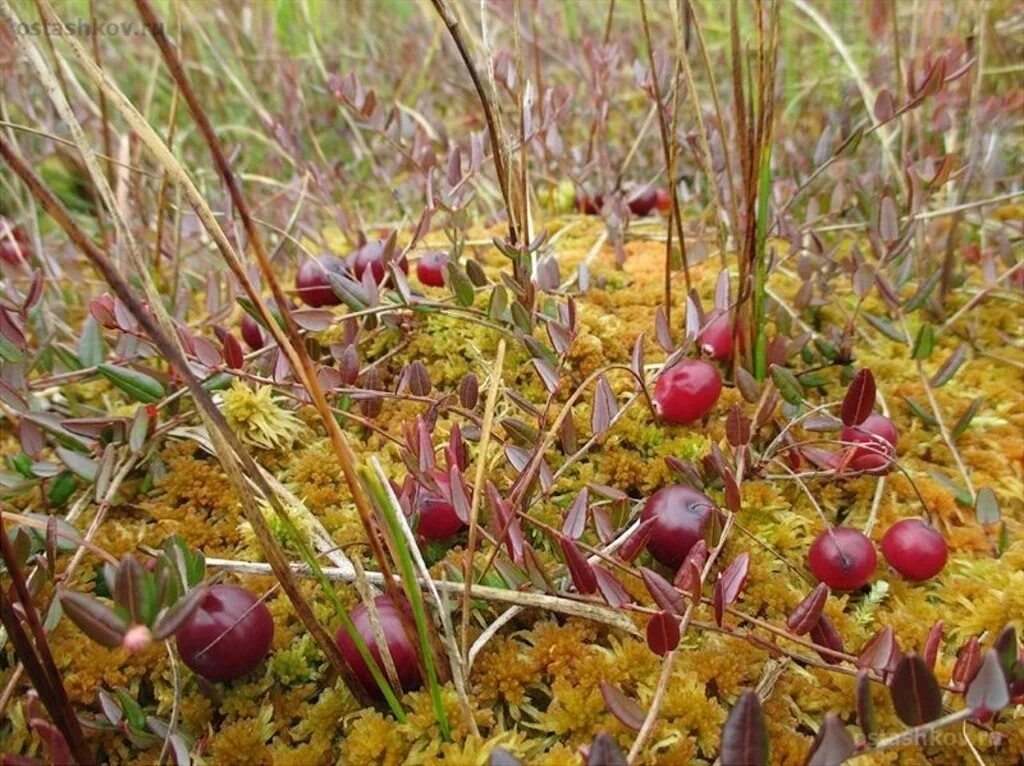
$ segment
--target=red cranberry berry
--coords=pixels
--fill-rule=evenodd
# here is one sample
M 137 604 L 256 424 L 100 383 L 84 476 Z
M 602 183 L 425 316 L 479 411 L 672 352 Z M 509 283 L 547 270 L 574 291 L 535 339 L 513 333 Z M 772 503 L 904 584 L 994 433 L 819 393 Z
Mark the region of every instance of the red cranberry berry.
M 722 388 L 722 380 L 718 371 L 709 361 L 688 359 L 680 362 L 662 373 L 655 386 L 654 399 L 655 407 L 660 417 L 671 423 L 689 423 L 700 419 L 711 410 L 719 398 Z
M 423 539 L 431 541 L 444 540 L 452 537 L 460 532 L 465 525 L 456 513 L 455 508 L 446 496 L 450 491 L 450 480 L 443 470 L 431 471 L 431 478 L 437 483 L 440 493 L 431 489 L 421 488 L 416 503 L 418 518 L 417 532 Z
M 916 581 L 927 580 L 942 571 L 948 558 L 948 546 L 943 536 L 933 527 L 924 520 L 914 518 L 899 520 L 887 530 L 882 539 L 880 546 L 886 561 L 905 578 Z
M 713 516 L 719 515 L 719 510 L 708 497 L 696 489 L 683 485 L 671 485 L 656 492 L 646 501 L 640 520 L 655 519 L 646 548 L 656 560 L 668 567 L 677 570 L 695 543 L 706 538 Z
M 417 276 L 421 284 L 436 287 L 442 287 L 446 284 L 445 269 L 449 259 L 447 253 L 437 251 L 424 253 L 417 265 Z
M 212 681 L 228 681 L 249 673 L 258 666 L 270 650 L 274 627 L 269 609 L 251 592 L 239 586 L 220 584 L 211 586 L 203 601 L 176 635 L 177 649 L 185 665 L 198 674 Z
M 0 259 L 12 266 L 20 266 L 30 258 L 31 251 L 27 235 L 21 228 L 16 226 L 7 218 L 0 216 Z
M 262 348 L 266 345 L 266 338 L 263 330 L 259 323 L 247 313 L 243 315 L 241 322 L 241 334 L 244 341 L 252 351 L 256 351 Z
M 384 260 L 385 240 L 375 240 L 368 242 L 349 255 L 349 267 L 357 280 L 361 280 L 365 271 L 369 268 L 374 280 L 379 284 L 384 281 L 387 271 Z M 408 273 L 408 260 L 403 256 L 397 263 L 404 273 Z
M 414 690 L 421 685 L 416 650 L 405 632 L 399 610 L 401 608 L 411 619 L 411 607 L 404 600 L 399 608 L 390 596 L 382 595 L 374 598 L 374 605 L 387 647 L 392 659 L 403 691 Z M 343 626 L 336 635 L 336 641 L 344 658 L 366 690 L 375 695 L 379 694 L 379 688 L 374 680 L 369 668 L 358 651 L 352 639 Z M 349 612 L 349 617 L 379 668 L 387 678 L 379 649 L 375 639 L 369 613 L 365 604 L 361 603 Z
M 820 581 L 837 591 L 847 591 L 859 589 L 869 581 L 875 571 L 877 560 L 875 549 L 871 540 L 859 531 L 851 527 L 839 526 L 821 533 L 814 541 L 809 550 L 808 558 L 811 571 Z
M 721 309 L 716 309 L 708 314 L 698 336 L 698 341 L 702 350 L 713 359 L 725 361 L 731 358 L 733 351 L 733 330 L 728 311 Z
M 888 473 L 895 451 L 898 436 L 894 423 L 888 418 L 879 414 L 871 414 L 860 425 L 843 427 L 840 439 L 847 444 L 857 445 L 846 465 L 849 470 L 876 473 Z
M 630 196 L 627 203 L 631 213 L 639 217 L 644 217 L 650 214 L 657 206 L 658 194 L 658 190 L 652 187 L 648 187 Z
M 340 305 L 341 299 L 335 294 L 328 277 L 328 272 L 340 274 L 345 270 L 345 264 L 341 259 L 330 255 L 325 255 L 315 259 L 308 259 L 302 262 L 297 272 L 295 285 L 298 296 L 303 302 L 312 307 Z
M 656 191 L 656 201 L 655 206 L 659 212 L 666 213 L 671 209 L 671 197 L 668 189 L 662 188 L 658 188 Z

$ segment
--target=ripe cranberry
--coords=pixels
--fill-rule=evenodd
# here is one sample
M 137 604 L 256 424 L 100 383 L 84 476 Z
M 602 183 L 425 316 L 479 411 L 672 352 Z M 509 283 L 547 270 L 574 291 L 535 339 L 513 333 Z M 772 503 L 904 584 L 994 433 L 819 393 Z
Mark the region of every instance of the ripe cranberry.
M 671 423 L 686 423 L 698 420 L 711 410 L 719 398 L 722 388 L 722 380 L 718 371 L 709 361 L 688 359 L 680 362 L 662 373 L 655 386 L 654 403 L 659 416 Z
M 12 266 L 16 267 L 21 265 L 29 259 L 31 251 L 27 235 L 21 228 L 16 226 L 7 218 L 0 216 L 0 259 Z
M 312 307 L 340 305 L 341 300 L 332 289 L 327 273 L 341 274 L 345 269 L 345 264 L 341 259 L 330 255 L 325 255 L 315 259 L 308 259 L 302 262 L 297 272 L 295 286 L 299 297 L 303 302 Z
M 841 439 L 844 443 L 858 445 L 846 465 L 851 471 L 863 471 L 875 473 L 888 473 L 895 451 L 898 436 L 894 423 L 888 418 L 879 414 L 872 414 L 858 426 L 844 427 L 841 434 Z
M 868 582 L 875 571 L 877 560 L 875 549 L 871 540 L 855 528 L 839 526 L 821 533 L 814 541 L 809 549 L 808 558 L 810 568 L 813 574 L 833 590 L 842 591 L 856 590 Z
M 659 212 L 666 213 L 671 209 L 671 197 L 668 189 L 662 188 L 658 188 L 656 191 L 656 201 L 655 205 Z
M 422 284 L 437 287 L 443 287 L 446 283 L 445 268 L 449 260 L 447 253 L 441 252 L 428 252 L 423 255 L 417 265 L 417 277 Z
M 582 190 L 577 190 L 575 200 L 574 206 L 577 211 L 585 215 L 599 215 L 603 205 L 604 199 L 602 194 L 598 194 L 593 196 Z
M 184 663 L 196 673 L 212 681 L 228 681 L 249 673 L 261 662 L 270 650 L 274 627 L 269 609 L 251 592 L 239 586 L 219 584 L 212 586 L 200 605 L 176 635 L 177 649 Z
M 387 271 L 384 261 L 385 245 L 384 240 L 374 240 L 367 243 L 350 254 L 348 260 L 350 269 L 357 280 L 361 280 L 364 272 L 369 268 L 374 280 L 379 284 L 384 281 Z M 408 273 L 408 260 L 403 256 L 397 263 L 404 273 Z
M 633 214 L 640 217 L 644 217 L 650 214 L 657 206 L 658 190 L 652 187 L 648 187 L 631 196 L 627 203 L 630 210 Z
M 911 518 L 898 521 L 887 530 L 882 539 L 880 547 L 887 562 L 904 577 L 910 580 L 919 581 L 927 580 L 942 571 L 948 558 L 948 546 L 943 536 L 933 527 L 923 520 Z
M 243 315 L 241 322 L 241 334 L 244 341 L 252 351 L 256 351 L 264 347 L 266 343 L 266 338 L 263 329 L 256 320 L 247 313 Z
M 721 309 L 715 309 L 706 316 L 704 324 L 699 333 L 698 339 L 701 349 L 710 357 L 717 360 L 727 360 L 732 357 L 733 347 L 733 330 L 728 311 Z
M 664 565 L 674 569 L 679 567 L 695 543 L 704 539 L 713 517 L 719 514 L 718 509 L 708 497 L 694 488 L 683 485 L 671 485 L 656 492 L 646 501 L 640 520 L 655 519 L 647 545 L 647 549 L 655 559 Z
M 385 641 L 395 667 L 402 690 L 409 691 L 418 688 L 421 684 L 416 651 L 404 629 L 399 612 L 400 607 L 411 619 L 411 607 L 403 600 L 399 607 L 389 596 L 383 595 L 374 599 L 375 608 Z M 342 627 L 336 635 L 336 641 L 343 656 L 367 691 L 378 695 L 379 689 L 369 669 L 346 630 Z M 349 616 L 357 632 L 365 643 L 372 657 L 386 677 L 380 651 L 375 638 L 366 604 L 361 603 L 349 612 Z
M 431 478 L 438 484 L 441 493 L 422 487 L 417 497 L 416 510 L 418 517 L 417 533 L 424 539 L 432 541 L 449 539 L 461 531 L 464 525 L 452 504 L 445 496 L 450 490 L 450 480 L 443 470 L 431 471 Z

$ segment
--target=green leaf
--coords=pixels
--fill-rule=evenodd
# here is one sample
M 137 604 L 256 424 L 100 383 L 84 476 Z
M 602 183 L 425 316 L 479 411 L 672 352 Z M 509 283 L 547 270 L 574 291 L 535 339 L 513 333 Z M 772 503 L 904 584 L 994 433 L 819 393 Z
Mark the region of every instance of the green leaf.
M 922 406 L 909 396 L 905 396 L 904 398 L 913 414 L 931 427 L 938 427 L 938 422 L 931 413 L 927 412 Z
M 918 332 L 914 345 L 912 353 L 912 358 L 916 360 L 922 360 L 930 357 L 934 349 L 935 342 L 934 329 L 931 324 L 926 323 L 921 326 Z
M 923 305 L 939 282 L 942 274 L 942 270 L 937 268 L 920 286 L 916 294 L 905 304 L 904 311 L 909 314 L 915 311 Z
M 95 367 L 102 363 L 104 356 L 104 343 L 100 327 L 95 318 L 89 315 L 84 322 L 83 331 L 79 340 L 78 353 L 78 361 L 85 367 Z
M 803 400 L 803 389 L 793 371 L 785 367 L 781 367 L 777 365 L 773 365 L 771 369 L 771 376 L 774 383 L 780 394 L 786 402 L 795 405 L 800 404 Z
M 125 633 L 129 626 L 112 611 L 92 596 L 61 588 L 58 591 L 60 602 L 65 613 L 91 640 L 109 648 L 120 646 Z
M 2 336 L 0 336 L 0 359 L 12 363 L 16 363 L 22 361 L 22 353 L 15 345 Z
M 972 506 L 973 499 L 967 490 L 957 485 L 942 473 L 934 469 L 929 471 L 929 475 L 937 481 L 953 492 L 955 500 L 965 506 Z
M 998 523 L 1001 517 L 1000 507 L 997 499 L 992 489 L 988 487 L 983 487 L 978 490 L 974 504 L 974 510 L 978 523 L 985 525 Z
M 474 303 L 475 293 L 473 285 L 466 274 L 456 263 L 449 261 L 446 265 L 446 275 L 450 286 L 458 304 L 462 306 L 470 306 Z
M 984 402 L 984 397 L 979 397 L 974 399 L 965 412 L 963 413 L 954 426 L 951 433 L 953 439 L 958 439 L 965 432 L 974 418 L 977 414 Z
M 69 472 L 65 472 L 56 477 L 51 483 L 48 493 L 48 498 L 51 503 L 56 506 L 62 506 L 71 496 L 77 488 L 78 484 L 76 479 L 73 474 Z
M 202 384 L 203 389 L 210 392 L 226 389 L 231 383 L 234 376 L 225 372 L 216 374 L 205 380 Z
M 99 372 L 118 388 L 136 400 L 145 403 L 155 403 L 165 396 L 165 390 L 162 384 L 154 378 L 138 371 L 107 364 L 98 364 Z
M 900 331 L 886 319 L 874 315 L 866 311 L 862 313 L 865 319 L 874 327 L 890 339 L 897 342 L 905 343 L 906 339 Z

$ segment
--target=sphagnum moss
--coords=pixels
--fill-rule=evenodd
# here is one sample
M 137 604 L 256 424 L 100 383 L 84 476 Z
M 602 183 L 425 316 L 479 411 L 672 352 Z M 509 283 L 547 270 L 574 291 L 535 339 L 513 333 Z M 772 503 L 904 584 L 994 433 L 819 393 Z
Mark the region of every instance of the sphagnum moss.
M 426 693 L 406 695 L 410 718 L 404 725 L 379 712 L 360 709 L 346 689 L 321 685 L 325 661 L 304 634 L 286 599 L 277 594 L 267 602 L 275 622 L 275 653 L 256 676 L 227 685 L 211 700 L 183 667 L 179 709 L 182 726 L 198 739 L 209 763 L 440 763 L 466 763 L 501 744 L 533 764 L 563 763 L 598 731 L 611 732 L 627 748 L 633 736 L 602 704 L 600 682 L 616 684 L 647 705 L 656 684 L 661 664 L 642 642 L 575 619 L 553 621 L 525 611 L 476 657 L 469 699 L 482 737 L 471 738 L 451 685 L 443 693 L 456 741 L 443 744 Z M 897 450 L 951 547 L 951 562 L 939 577 L 922 585 L 905 583 L 881 567 L 876 577 L 889 583 L 873 600 L 840 595 L 830 600 L 826 611 L 853 651 L 884 625 L 894 625 L 904 650 L 919 650 L 934 619 L 946 618 L 946 639 L 937 662 L 940 678 L 949 675 L 955 648 L 972 635 L 992 634 L 1024 613 L 1024 550 L 1020 501 L 1024 394 L 1006 384 L 1015 373 L 996 362 L 965 365 L 958 389 L 939 389 L 938 402 L 948 412 L 959 412 L 977 395 L 992 403 L 958 443 L 979 484 L 992 485 L 1003 504 L 1010 543 L 999 560 L 990 556 L 994 540 L 928 471 L 951 460 L 942 439 L 912 415 L 901 397 L 924 399 L 916 372 L 891 358 L 903 351 L 878 338 L 859 349 L 858 363 L 886 376 L 887 404 L 902 436 Z M 187 442 L 169 441 L 160 454 L 166 472 L 132 510 L 115 507 L 95 539 L 117 556 L 178 533 L 210 555 L 251 556 L 237 501 L 215 462 Z M 655 764 L 710 762 L 717 751 L 721 724 L 740 690 L 757 685 L 768 657 L 760 648 L 735 639 L 691 629 L 675 669 L 653 740 L 639 762 Z M 292 404 L 247 387 L 227 394 L 236 427 L 269 448 L 291 442 L 304 429 L 315 435 L 292 449 L 268 452 L 268 463 L 350 555 L 365 555 L 364 536 L 349 495 L 317 426 Z M 770 549 L 753 549 L 753 577 L 739 606 L 747 613 L 779 623 L 804 593 L 792 570 L 804 571 L 805 546 L 821 525 L 807 499 L 789 484 L 753 478 L 743 484 L 743 524 Z M 570 498 L 587 483 L 609 484 L 639 498 L 675 479 L 664 457 L 698 460 L 726 434 L 717 417 L 707 429 L 654 424 L 639 401 L 586 457 L 566 472 L 556 496 Z M 573 356 L 576 377 L 610 362 L 626 362 L 635 335 L 647 331 L 647 357 L 659 358 L 651 334 L 660 287 L 655 279 L 661 244 L 634 241 L 624 273 L 613 270 L 607 248 L 592 265 L 593 274 L 628 281 L 630 289 L 594 291 L 580 301 L 580 337 Z M 817 721 L 829 709 L 851 714 L 851 678 L 788 664 L 764 704 L 775 764 L 802 763 Z M 74 701 L 82 706 L 94 705 L 96 688 L 122 685 L 134 693 L 151 683 L 161 716 L 170 713 L 170 669 L 161 650 L 134 660 L 82 641 L 75 628 L 63 622 L 50 637 Z M 435 388 L 450 389 L 468 372 L 482 372 L 498 338 L 493 331 L 434 315 L 405 351 L 386 363 L 392 376 L 412 357 L 425 362 Z M 825 512 L 864 525 L 877 480 L 862 477 L 814 487 Z M 898 518 L 921 515 L 918 497 L 903 474 L 893 473 L 878 509 L 874 538 Z M 386 398 L 376 423 L 397 439 L 422 406 Z M 377 454 L 394 479 L 405 473 L 394 443 L 359 429 L 361 454 Z M 1012 328 L 1004 307 L 986 304 L 978 308 L 977 330 L 988 343 Z M 545 394 L 523 359 L 512 355 L 506 369 L 534 401 Z M 906 746 L 866 758 L 871 764 L 924 762 L 921 750 Z M 1024 739 L 1009 721 L 997 726 L 1010 762 L 1024 754 Z M 881 732 L 901 728 L 885 694 L 875 693 Z M 112 762 L 131 763 L 140 754 L 107 737 L 104 749 Z M 312 583 L 303 584 L 319 616 L 331 625 L 334 611 Z M 934 763 L 960 763 L 967 750 L 957 744 L 926 755 Z M 714 270 L 696 265 L 694 280 L 705 299 L 713 288 Z M 589 239 L 565 240 L 567 263 L 589 249 Z M 638 580 L 624 583 L 638 603 L 650 605 L 650 597 Z M 558 522 L 552 503 L 535 508 L 539 520 Z M 78 395 L 108 397 L 110 390 L 84 384 Z M 500 460 L 491 476 L 500 483 L 514 476 Z M 727 388 L 718 409 L 740 401 L 737 390 Z M 345 586 L 339 589 L 345 606 L 357 603 L 355 592 Z M 437 432 L 447 434 L 453 418 L 441 412 Z M 579 424 L 589 421 L 589 400 L 578 405 Z M 249 586 L 263 591 L 273 580 L 258 577 Z M 734 539 L 725 552 L 726 559 L 745 546 Z M 565 457 L 554 450 L 550 462 L 555 470 Z M 387 352 L 383 336 L 370 357 Z M 445 558 L 457 565 L 459 544 Z M 557 564 L 558 558 L 541 549 L 541 557 Z M 788 292 L 783 273 L 778 291 Z

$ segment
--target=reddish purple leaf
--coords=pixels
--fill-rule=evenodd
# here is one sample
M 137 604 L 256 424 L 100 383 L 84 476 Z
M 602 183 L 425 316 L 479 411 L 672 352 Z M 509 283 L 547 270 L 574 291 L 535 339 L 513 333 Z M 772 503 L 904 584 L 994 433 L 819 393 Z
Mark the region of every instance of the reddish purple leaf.
M 1007 706 L 1010 701 L 1010 695 L 1006 677 L 1002 669 L 998 653 L 995 649 L 990 649 L 986 653 L 979 669 L 967 690 L 965 699 L 967 706 L 980 715 L 997 712 Z
M 61 605 L 66 615 L 90 638 L 103 646 L 111 648 L 120 646 L 128 625 L 110 609 L 91 596 L 69 590 L 59 589 L 58 593 Z
M 681 637 L 677 619 L 667 611 L 660 611 L 651 616 L 646 629 L 646 638 L 648 647 L 656 654 L 663 656 L 677 647 Z
M 938 619 L 934 623 L 927 635 L 923 652 L 924 659 L 930 668 L 934 670 L 936 660 L 942 639 L 944 627 L 944 620 Z
M 646 588 L 656 603 L 661 609 L 677 615 L 682 615 L 685 609 L 682 597 L 677 589 L 660 575 L 645 567 L 640 567 L 641 576 Z
M 836 766 L 842 763 L 854 754 L 856 749 L 853 739 L 843 724 L 835 714 L 828 713 L 812 745 L 807 762 L 807 766 Z
M 609 571 L 599 564 L 593 564 L 592 569 L 596 579 L 598 589 L 605 601 L 611 606 L 617 608 L 632 602 L 632 598 L 618 579 Z
M 654 523 L 658 520 L 652 517 L 641 522 L 633 532 L 624 542 L 618 550 L 618 555 L 623 561 L 630 562 L 643 550 L 649 539 L 653 529 Z M 600 508 L 595 508 L 595 522 L 597 519 L 597 512 Z
M 587 756 L 587 766 L 627 766 L 626 759 L 615 740 L 608 734 L 602 732 L 596 736 L 589 748 Z
M 213 368 L 219 366 L 223 360 L 220 352 L 212 342 L 200 336 L 193 336 L 193 342 L 194 352 L 199 361 L 207 367 Z
M 874 107 L 874 116 L 879 123 L 884 123 L 892 119 L 895 113 L 895 100 L 891 91 L 887 89 L 882 89 L 877 96 Z
M 764 717 L 759 698 L 754 690 L 746 690 L 738 699 L 730 711 L 723 728 L 720 758 L 722 766 L 762 766 L 768 763 L 768 738 Z
M 237 369 L 241 368 L 244 362 L 244 355 L 243 350 L 238 340 L 230 332 L 224 333 L 223 344 L 223 357 L 228 367 L 232 369 Z
M 566 536 L 574 540 L 578 540 L 586 528 L 589 495 L 588 490 L 585 486 L 576 496 L 569 508 L 563 521 L 562 529 L 562 533 Z
M 876 385 L 872 372 L 867 368 L 862 368 L 857 373 L 847 390 L 842 407 L 842 421 L 845 426 L 851 427 L 859 425 L 864 422 L 873 410 L 876 396 Z
M 933 673 L 921 657 L 914 652 L 903 657 L 897 665 L 889 689 L 895 710 L 901 721 L 909 726 L 917 726 L 939 718 L 942 713 L 942 693 Z
M 744 552 L 727 567 L 719 576 L 714 585 L 712 598 L 716 623 L 720 626 L 722 625 L 726 608 L 736 600 L 746 580 L 749 568 L 749 553 Z
M 830 664 L 839 664 L 843 660 L 830 652 L 841 652 L 844 650 L 843 642 L 830 618 L 826 615 L 822 614 L 810 633 L 811 640 L 818 646 L 832 651 L 828 652 L 821 649 L 817 649 L 819 655 L 826 662 Z
M 451 494 L 451 502 L 456 515 L 462 523 L 468 526 L 471 519 L 471 505 L 464 486 L 461 473 L 457 465 L 449 468 L 449 486 Z
M 607 710 L 626 727 L 634 731 L 639 731 L 643 724 L 645 717 L 644 711 L 634 699 L 623 692 L 617 687 L 602 681 L 600 685 L 601 691 Z
M 735 602 L 743 588 L 748 577 L 750 561 L 750 552 L 743 552 L 733 560 L 730 564 L 721 574 L 718 581 L 722 583 L 723 592 L 726 607 Z
M 594 436 L 603 435 L 608 429 L 617 411 L 617 406 L 614 394 L 606 378 L 603 374 L 598 380 L 595 389 L 591 423 Z
M 608 545 L 615 537 L 615 528 L 604 506 L 595 506 L 591 511 L 598 536 L 602 543 Z
M 870 741 L 875 730 L 874 704 L 871 694 L 871 679 L 867 670 L 860 670 L 857 675 L 855 687 L 855 692 L 857 719 L 866 739 Z
M 749 444 L 751 435 L 751 421 L 742 411 L 738 404 L 734 404 L 729 411 L 726 420 L 726 436 L 730 445 L 734 447 L 740 447 Z
M 486 487 L 487 499 L 493 513 L 494 520 L 497 525 L 496 535 L 499 539 L 505 542 L 509 555 L 515 563 L 522 564 L 525 545 L 525 539 L 518 521 L 513 512 L 494 486 L 492 482 L 488 481 Z
M 668 353 L 672 353 L 675 347 L 672 338 L 671 333 L 665 313 L 664 308 L 660 306 L 656 309 L 655 322 L 655 327 L 657 340 L 664 350 Z M 697 331 L 695 327 L 694 333 Z
M 787 621 L 787 625 L 792 632 L 797 635 L 803 635 L 810 631 L 818 622 L 830 592 L 828 586 L 823 583 L 819 583 L 794 609 Z
M 878 631 L 864 646 L 859 653 L 856 662 L 857 667 L 863 669 L 871 669 L 880 673 L 890 666 L 893 657 L 897 649 L 892 626 L 888 625 Z
M 593 594 L 597 589 L 597 577 L 592 566 L 583 555 L 574 540 L 564 537 L 559 537 L 559 542 L 566 560 L 567 566 L 574 585 L 581 594 Z
M 951 685 L 958 690 L 966 689 L 977 673 L 980 666 L 981 658 L 980 642 L 976 636 L 972 636 L 961 648 L 958 652 L 956 661 L 951 674 Z
M 742 501 L 741 491 L 731 468 L 725 466 L 721 474 L 724 486 L 724 495 L 725 505 L 732 513 L 739 513 L 741 509 Z M 717 513 L 714 517 L 717 519 Z

